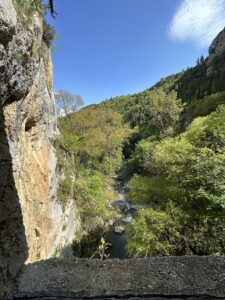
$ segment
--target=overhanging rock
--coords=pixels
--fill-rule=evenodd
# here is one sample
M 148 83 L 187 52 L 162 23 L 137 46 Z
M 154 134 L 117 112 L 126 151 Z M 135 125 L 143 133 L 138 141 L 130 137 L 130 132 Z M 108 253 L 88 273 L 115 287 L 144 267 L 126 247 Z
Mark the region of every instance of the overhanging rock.
M 37 298 L 46 299 L 103 299 L 169 299 L 225 299 L 225 257 L 198 257 L 159 257 L 147 259 L 113 260 L 105 260 L 107 261 L 82 259 L 66 260 L 52 259 L 27 265 L 20 277 L 17 290 L 7 299 L 16 299 L 14 298 L 29 299 Z

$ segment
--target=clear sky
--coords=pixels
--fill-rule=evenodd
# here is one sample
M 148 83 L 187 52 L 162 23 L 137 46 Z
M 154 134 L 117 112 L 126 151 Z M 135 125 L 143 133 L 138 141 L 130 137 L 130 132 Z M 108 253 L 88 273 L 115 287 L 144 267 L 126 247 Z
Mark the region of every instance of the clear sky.
M 54 76 L 54 87 L 55 91 L 61 88 L 83 96 L 86 105 L 99 102 L 110 97 L 135 93 L 143 90 L 151 86 L 161 78 L 186 68 L 195 64 L 196 60 L 201 54 L 206 55 L 211 40 L 225 24 L 224 12 L 225 0 L 55 0 L 55 8 L 58 14 L 56 20 L 47 19 L 55 27 L 60 38 L 56 43 L 58 47 L 55 54 L 53 52 Z M 222 24 L 215 24 L 215 18 L 219 19 L 220 14 Z

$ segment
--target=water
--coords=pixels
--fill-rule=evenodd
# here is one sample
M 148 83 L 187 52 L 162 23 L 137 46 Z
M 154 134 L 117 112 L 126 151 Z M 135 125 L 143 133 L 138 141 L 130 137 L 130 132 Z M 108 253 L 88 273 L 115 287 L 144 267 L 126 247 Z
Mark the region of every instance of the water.
M 134 219 L 136 215 L 138 209 L 140 209 L 145 207 L 147 206 L 138 205 L 134 205 L 130 203 L 125 198 L 125 193 L 124 189 L 120 187 L 118 190 L 119 190 L 118 195 L 118 200 L 114 201 L 111 205 L 111 209 L 114 209 L 118 211 L 122 214 L 122 218 L 121 219 L 114 222 L 110 229 L 106 234 L 105 238 L 107 242 L 111 244 L 110 248 L 109 249 L 110 258 L 115 258 L 124 259 L 128 258 L 128 255 L 126 247 L 127 246 L 127 242 L 126 225 Z

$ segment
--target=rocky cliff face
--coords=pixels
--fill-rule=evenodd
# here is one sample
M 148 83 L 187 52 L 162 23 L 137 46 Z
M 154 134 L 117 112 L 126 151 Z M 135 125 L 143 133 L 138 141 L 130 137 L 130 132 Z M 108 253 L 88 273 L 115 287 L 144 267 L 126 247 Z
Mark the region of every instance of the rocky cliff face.
M 207 71 L 207 75 L 211 75 L 213 73 L 217 71 L 218 70 L 214 70 L 213 63 L 213 62 L 215 58 L 220 56 L 224 56 L 225 48 L 225 27 L 216 37 L 213 41 L 209 49 L 209 54 L 208 58 L 206 62 Z M 221 66 L 220 64 L 220 68 L 223 69 L 223 63 Z
M 57 132 L 54 98 L 52 84 L 52 65 L 49 50 L 42 39 L 43 32 L 42 19 L 38 14 L 33 13 L 28 17 L 17 3 L 10 0 L 1 0 L 0 5 L 0 112 L 0 132 L 1 136 L 0 147 L 0 235 L 0 291 L 8 280 L 15 275 L 25 261 L 33 262 L 40 259 L 45 259 L 61 253 L 65 253 L 64 249 L 68 250 L 73 238 L 74 232 L 79 224 L 76 215 L 76 209 L 73 199 L 69 200 L 66 207 L 62 207 L 57 200 L 56 160 L 53 142 Z
M 209 50 L 210 54 L 209 58 L 210 57 L 212 60 L 216 55 L 220 55 L 224 50 L 225 52 L 225 27 L 217 36 L 213 41 L 211 45 Z

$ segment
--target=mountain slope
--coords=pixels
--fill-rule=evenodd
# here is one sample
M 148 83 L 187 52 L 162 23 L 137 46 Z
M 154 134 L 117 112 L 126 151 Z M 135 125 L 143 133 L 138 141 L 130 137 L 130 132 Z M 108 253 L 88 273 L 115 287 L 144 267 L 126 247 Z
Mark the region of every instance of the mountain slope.
M 136 94 L 112 98 L 102 102 L 99 106 L 110 108 L 118 111 L 124 115 L 125 121 L 132 122 L 131 117 L 130 119 L 131 112 L 141 110 L 140 114 L 144 115 L 148 106 L 148 99 L 152 97 L 152 92 L 156 90 L 160 89 L 167 93 L 171 92 L 173 90 L 177 92 L 177 97 L 183 101 L 186 105 L 182 118 L 184 120 L 181 122 L 187 125 L 196 117 L 202 115 L 206 115 L 211 112 L 214 111 L 219 104 L 225 103 L 225 79 L 225 28 L 213 41 L 209 49 L 209 56 L 205 59 L 198 59 L 198 63 L 194 68 L 189 68 L 185 71 L 163 78 L 160 81 L 150 88 L 142 92 Z M 133 126 L 140 125 L 138 122 L 133 122 Z

